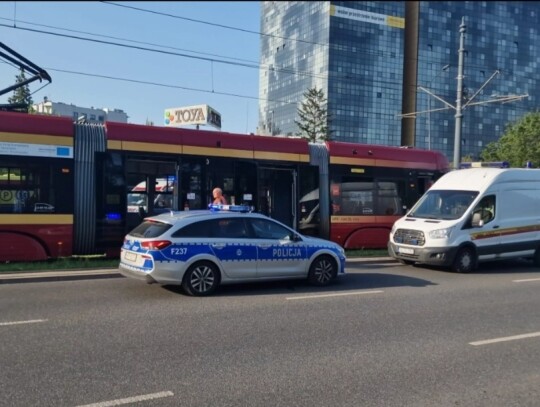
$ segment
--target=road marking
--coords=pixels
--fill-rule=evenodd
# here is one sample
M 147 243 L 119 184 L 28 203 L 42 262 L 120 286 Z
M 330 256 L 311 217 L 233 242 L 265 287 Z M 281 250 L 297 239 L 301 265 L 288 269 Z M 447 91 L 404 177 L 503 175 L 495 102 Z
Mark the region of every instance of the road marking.
M 160 392 L 151 394 L 137 396 L 121 399 L 113 400 L 78 406 L 79 407 L 103 407 L 116 406 L 126 404 L 139 402 L 149 400 L 160 398 L 169 397 L 175 395 L 169 391 Z
M 525 279 L 517 280 L 513 280 L 513 282 L 517 282 L 518 283 L 523 282 L 540 281 L 540 278 L 535 278 L 531 279 Z
M 294 300 L 311 299 L 322 298 L 331 297 L 342 296 L 359 295 L 372 294 L 383 293 L 383 291 L 379 290 L 376 290 L 372 291 L 353 292 L 341 293 L 328 294 L 314 295 L 303 296 L 293 297 L 288 297 L 285 299 L 290 300 Z
M 23 324 L 27 324 L 36 323 L 45 322 L 48 320 L 46 319 L 39 319 L 35 320 L 18 321 L 6 322 L 0 322 L 0 326 L 6 326 Z
M 478 341 L 468 343 L 471 345 L 476 346 L 495 343 L 507 341 L 523 339 L 527 338 L 538 337 L 540 336 L 540 332 L 536 332 L 532 333 L 518 335 L 498 338 L 487 340 Z

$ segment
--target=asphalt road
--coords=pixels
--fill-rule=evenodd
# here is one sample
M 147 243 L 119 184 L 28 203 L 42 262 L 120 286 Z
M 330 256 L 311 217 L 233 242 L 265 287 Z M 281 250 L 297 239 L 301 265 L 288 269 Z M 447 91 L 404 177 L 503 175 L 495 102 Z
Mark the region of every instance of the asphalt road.
M 431 269 L 401 266 L 396 263 L 348 263 L 347 275 L 331 287 L 320 289 L 298 282 L 222 287 L 213 298 L 192 298 L 173 288 L 150 285 L 120 277 L 69 281 L 19 282 L 0 285 L 0 406 L 85 406 L 102 407 L 116 405 L 159 406 L 367 406 L 540 406 L 540 271 L 527 263 L 507 263 L 484 266 L 474 274 L 462 275 Z

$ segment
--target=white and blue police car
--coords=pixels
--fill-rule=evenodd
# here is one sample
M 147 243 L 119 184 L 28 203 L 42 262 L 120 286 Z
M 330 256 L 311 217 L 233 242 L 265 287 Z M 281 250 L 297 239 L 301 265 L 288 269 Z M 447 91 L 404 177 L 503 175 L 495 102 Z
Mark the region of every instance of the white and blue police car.
M 314 285 L 325 286 L 334 280 L 338 274 L 345 274 L 345 253 L 342 247 L 331 241 L 304 236 L 275 220 L 261 214 L 249 212 L 249 207 L 237 205 L 210 205 L 208 210 L 183 211 L 166 213 L 144 219 L 142 223 L 126 235 L 121 251 L 119 270 L 124 276 L 165 285 L 181 285 L 186 293 L 197 296 L 212 294 L 220 284 L 305 278 Z

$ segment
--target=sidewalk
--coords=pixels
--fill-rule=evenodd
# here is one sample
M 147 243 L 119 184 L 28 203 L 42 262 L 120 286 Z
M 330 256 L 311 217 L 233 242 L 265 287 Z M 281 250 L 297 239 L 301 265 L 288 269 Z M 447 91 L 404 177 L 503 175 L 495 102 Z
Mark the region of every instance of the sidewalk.
M 122 277 L 117 268 L 112 269 L 89 269 L 67 270 L 63 270 L 36 272 L 0 272 L 0 284 L 12 283 L 26 281 L 26 282 L 49 281 L 62 281 L 84 279 L 113 278 Z M 396 261 L 389 257 L 357 257 L 347 259 L 347 263 L 393 263 Z

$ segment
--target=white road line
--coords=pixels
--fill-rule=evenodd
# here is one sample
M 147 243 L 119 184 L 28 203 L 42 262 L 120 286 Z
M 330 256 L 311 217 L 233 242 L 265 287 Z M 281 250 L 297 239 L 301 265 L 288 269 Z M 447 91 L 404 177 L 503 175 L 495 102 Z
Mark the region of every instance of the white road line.
M 474 342 L 470 342 L 469 344 L 475 346 L 490 344 L 495 343 L 507 341 L 523 339 L 535 337 L 540 337 L 540 332 L 535 332 L 533 333 L 524 334 L 518 335 L 498 338 L 487 340 L 478 341 Z
M 512 281 L 518 283 L 523 282 L 540 281 L 540 278 L 532 278 L 534 279 L 528 279 L 514 280 Z
M 121 399 L 113 400 L 78 406 L 79 407 L 103 407 L 116 406 L 126 404 L 139 402 L 149 400 L 160 398 L 169 397 L 175 395 L 169 391 L 160 392 L 151 394 L 137 396 Z
M 36 323 L 45 322 L 48 320 L 46 319 L 39 319 L 35 320 L 18 321 L 6 322 L 0 322 L 0 326 L 6 326 L 23 324 L 27 324 Z
M 373 294 L 382 293 L 384 292 L 379 290 L 376 290 L 372 291 L 352 292 L 340 293 L 328 294 L 314 295 L 304 296 L 292 297 L 288 297 L 285 299 L 290 300 L 297 300 L 310 299 L 323 298 L 330 297 L 343 296 L 358 295 Z

